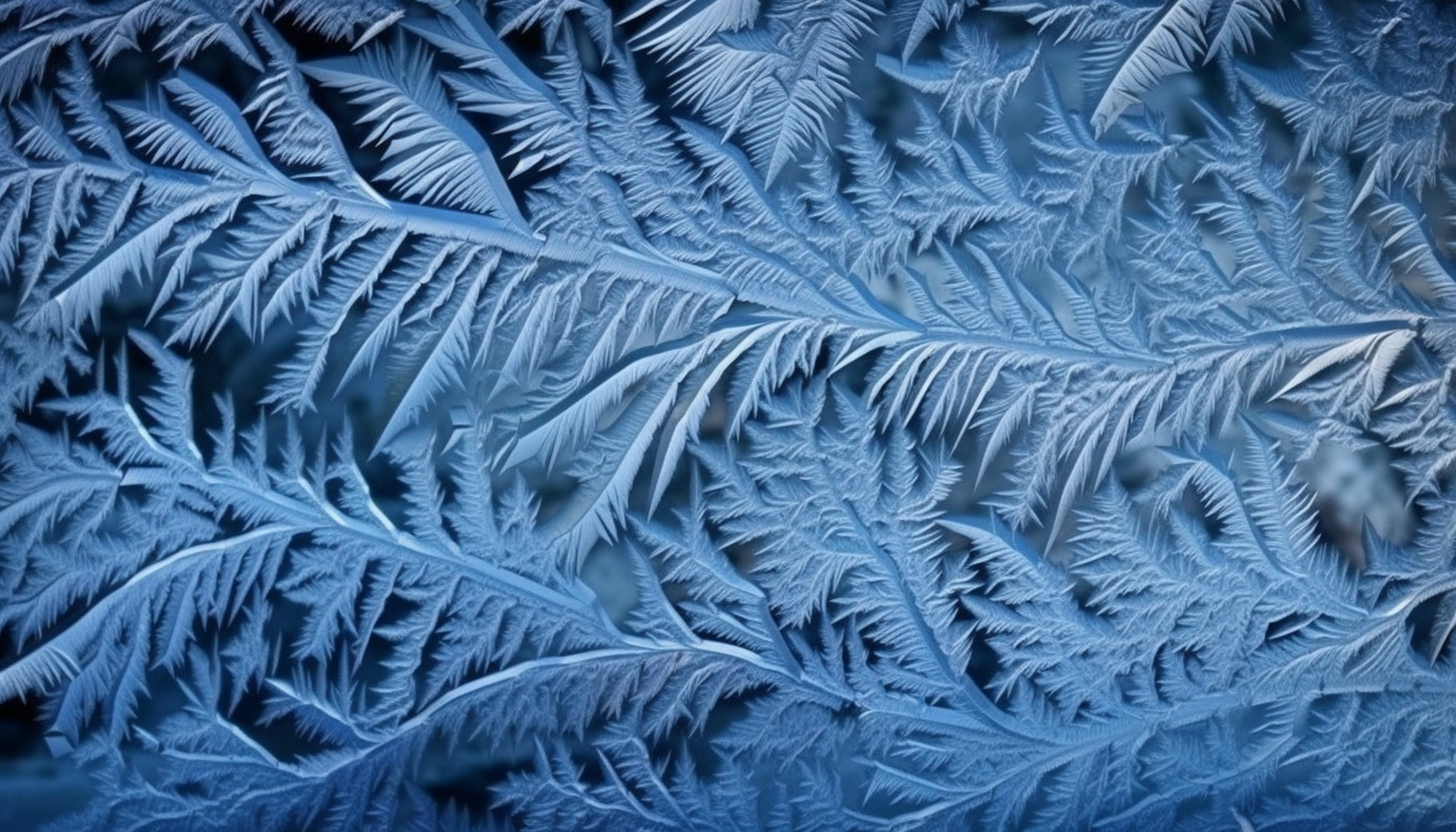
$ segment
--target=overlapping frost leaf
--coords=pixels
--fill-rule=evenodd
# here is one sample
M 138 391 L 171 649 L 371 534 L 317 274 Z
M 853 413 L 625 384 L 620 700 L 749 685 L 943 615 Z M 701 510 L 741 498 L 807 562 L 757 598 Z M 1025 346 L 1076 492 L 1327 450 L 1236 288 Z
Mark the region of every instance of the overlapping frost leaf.
M 0 700 L 35 702 L 36 742 L 90 779 L 74 815 L 32 814 L 72 828 L 984 829 L 1450 828 L 1456 723 L 1449 715 L 1456 615 L 1452 308 L 1456 19 L 1438 4 L 1184 0 L 1095 3 L 741 0 L 268 3 L 0 3 L 0 365 Z

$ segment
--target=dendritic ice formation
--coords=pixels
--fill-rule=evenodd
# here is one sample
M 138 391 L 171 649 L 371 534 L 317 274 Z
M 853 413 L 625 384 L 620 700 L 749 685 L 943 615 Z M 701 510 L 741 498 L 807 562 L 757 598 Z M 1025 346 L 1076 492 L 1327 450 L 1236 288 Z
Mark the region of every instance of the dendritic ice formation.
M 1418 0 L 359 0 L 0 0 L 0 825 L 7 830 L 1180 830 L 1456 830 L 1456 152 L 1456 7 Z

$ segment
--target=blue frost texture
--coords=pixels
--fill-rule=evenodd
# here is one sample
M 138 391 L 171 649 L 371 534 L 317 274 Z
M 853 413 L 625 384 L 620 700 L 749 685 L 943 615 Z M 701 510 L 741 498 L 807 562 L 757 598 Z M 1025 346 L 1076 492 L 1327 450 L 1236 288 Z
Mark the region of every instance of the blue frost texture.
M 358 830 L 1001 832 L 1456 830 L 1456 4 L 1408 0 L 0 0 L 0 828 L 8 832 L 351 832 Z

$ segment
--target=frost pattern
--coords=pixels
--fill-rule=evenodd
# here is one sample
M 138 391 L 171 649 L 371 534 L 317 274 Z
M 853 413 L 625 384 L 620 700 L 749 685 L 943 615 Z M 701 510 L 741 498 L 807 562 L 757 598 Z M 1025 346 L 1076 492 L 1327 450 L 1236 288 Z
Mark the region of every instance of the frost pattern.
M 0 819 L 13 829 L 1041 830 L 1456 829 L 1456 418 L 1450 386 L 1456 354 L 1456 12 L 1438 3 L 1234 0 L 970 2 L 966 0 L 415 0 L 106 0 L 8 0 L 0 14 L 0 698 L 28 723 L 17 753 L 53 756 L 72 792 L 52 802 L 25 775 L 1 772 Z

